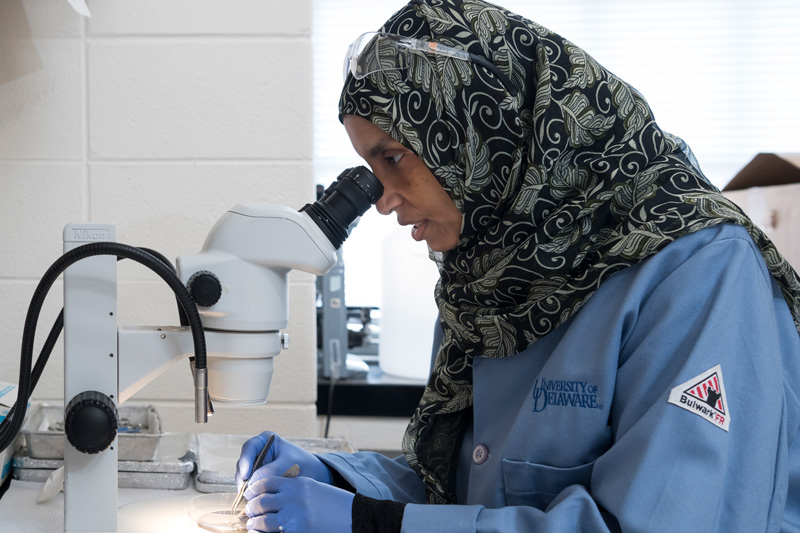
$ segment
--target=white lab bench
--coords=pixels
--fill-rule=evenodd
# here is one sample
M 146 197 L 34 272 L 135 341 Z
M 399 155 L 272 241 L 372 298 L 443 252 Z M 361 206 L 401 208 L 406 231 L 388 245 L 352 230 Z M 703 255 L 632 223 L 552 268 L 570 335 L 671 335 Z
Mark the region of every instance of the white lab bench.
M 118 533 L 188 533 L 202 531 L 191 523 L 188 515 L 189 503 L 192 497 L 213 492 L 234 492 L 232 472 L 242 444 L 249 435 L 210 434 L 195 435 L 195 466 L 187 487 L 176 490 L 161 488 L 118 488 Z M 64 528 L 64 492 L 59 493 L 49 501 L 36 503 L 44 486 L 44 482 L 15 478 L 0 499 L 0 533 L 24 533 L 61 532 Z M 288 437 L 289 441 L 313 453 L 325 453 L 335 451 L 357 451 L 347 439 Z M 176 439 L 163 442 L 178 442 Z
M 37 500 L 44 484 L 39 482 L 12 480 L 9 488 L 0 500 L 0 533 L 41 533 L 50 532 L 57 533 L 64 530 L 64 496 L 63 492 L 46 502 L 37 505 Z M 192 497 L 200 494 L 191 483 L 189 488 L 181 490 L 127 489 L 118 489 L 118 500 L 120 508 L 124 514 L 127 507 L 145 502 L 161 502 L 178 501 L 183 499 L 187 501 Z M 174 524 L 164 521 L 160 525 L 164 529 L 151 529 L 147 533 L 177 533 Z M 192 527 L 187 513 L 185 531 L 201 531 Z M 180 507 L 188 511 L 188 505 Z M 180 516 L 180 512 L 176 511 L 176 516 Z M 119 529 L 121 533 L 126 529 Z

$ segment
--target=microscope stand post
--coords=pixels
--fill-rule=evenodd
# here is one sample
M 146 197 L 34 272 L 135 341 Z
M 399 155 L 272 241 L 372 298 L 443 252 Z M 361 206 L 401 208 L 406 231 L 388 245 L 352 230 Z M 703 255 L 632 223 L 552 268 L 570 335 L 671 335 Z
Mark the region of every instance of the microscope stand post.
M 74 397 L 86 391 L 98 391 L 113 400 L 114 407 L 118 407 L 117 280 L 117 258 L 110 255 L 100 255 L 81 260 L 70 266 L 64 273 L 64 388 L 65 408 Z M 116 437 L 109 447 L 98 453 L 89 454 L 80 452 L 71 445 L 65 435 L 64 452 L 65 478 L 64 486 L 65 498 L 65 532 L 114 532 L 117 528 L 117 466 L 118 450 Z M 115 225 L 83 223 L 68 225 L 64 231 L 64 252 L 93 241 L 115 241 Z

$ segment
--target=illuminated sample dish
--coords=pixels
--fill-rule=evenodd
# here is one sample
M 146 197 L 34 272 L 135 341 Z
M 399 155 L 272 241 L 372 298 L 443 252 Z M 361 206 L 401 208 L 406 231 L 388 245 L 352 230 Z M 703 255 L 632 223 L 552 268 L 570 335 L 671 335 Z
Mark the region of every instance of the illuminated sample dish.
M 190 501 L 189 516 L 193 524 L 204 530 L 222 533 L 246 533 L 246 523 L 248 518 L 245 514 L 240 514 L 247 502 L 243 500 L 236 510 L 236 514 L 232 514 L 231 507 L 236 497 L 235 493 L 214 493 L 196 496 Z

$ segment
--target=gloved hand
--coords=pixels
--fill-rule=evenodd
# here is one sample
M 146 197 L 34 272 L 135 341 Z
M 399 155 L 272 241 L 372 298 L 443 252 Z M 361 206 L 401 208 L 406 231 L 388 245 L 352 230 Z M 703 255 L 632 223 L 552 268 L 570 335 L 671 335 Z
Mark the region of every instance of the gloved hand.
M 294 531 L 332 533 L 352 531 L 352 507 L 354 494 L 339 488 L 307 478 L 284 478 L 271 476 L 250 484 L 243 495 L 249 500 L 245 508 L 249 520 L 246 525 L 248 531 L 255 531 L 265 533 Z
M 330 471 L 324 463 L 314 455 L 276 435 L 272 446 L 265 457 L 261 468 L 251 475 L 251 470 L 254 462 L 266 443 L 272 432 L 266 431 L 248 440 L 243 444 L 241 453 L 236 468 L 236 477 L 237 489 L 241 487 L 242 481 L 250 476 L 250 485 L 261 479 L 272 476 L 279 477 L 295 463 L 300 467 L 299 476 L 311 478 L 326 484 L 332 484 L 332 476 Z

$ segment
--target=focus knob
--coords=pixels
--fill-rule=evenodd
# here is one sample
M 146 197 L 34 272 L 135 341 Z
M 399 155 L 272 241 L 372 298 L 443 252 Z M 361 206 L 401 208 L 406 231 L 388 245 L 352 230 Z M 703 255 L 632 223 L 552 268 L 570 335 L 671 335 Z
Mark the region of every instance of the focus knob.
M 212 272 L 206 271 L 199 271 L 192 275 L 188 281 L 187 286 L 193 298 L 198 305 L 204 307 L 209 307 L 213 305 L 220 299 L 222 292 L 222 287 L 220 281 Z
M 65 432 L 68 440 L 74 448 L 83 453 L 92 454 L 98 453 L 108 448 L 116 437 L 119 424 L 118 412 L 113 400 L 101 392 L 93 391 L 87 391 L 77 395 L 70 401 L 65 410 Z

